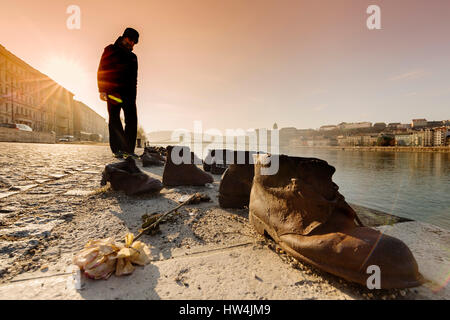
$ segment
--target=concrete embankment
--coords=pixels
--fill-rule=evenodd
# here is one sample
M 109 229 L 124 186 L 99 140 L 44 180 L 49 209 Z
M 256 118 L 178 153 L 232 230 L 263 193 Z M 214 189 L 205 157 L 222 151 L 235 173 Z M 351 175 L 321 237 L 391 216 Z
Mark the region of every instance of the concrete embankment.
M 401 147 L 397 146 L 389 147 L 383 147 L 375 146 L 371 147 L 367 146 L 368 147 L 360 146 L 362 147 L 342 146 L 316 146 L 312 147 L 308 146 L 295 146 L 300 148 L 304 148 L 327 149 L 332 150 L 355 151 L 370 151 L 377 152 L 381 151 L 386 152 L 435 152 L 450 153 L 450 146 L 434 147 Z
M 12 142 L 35 143 L 55 143 L 56 137 L 54 133 L 40 132 L 32 131 L 32 132 L 0 127 L 0 142 Z

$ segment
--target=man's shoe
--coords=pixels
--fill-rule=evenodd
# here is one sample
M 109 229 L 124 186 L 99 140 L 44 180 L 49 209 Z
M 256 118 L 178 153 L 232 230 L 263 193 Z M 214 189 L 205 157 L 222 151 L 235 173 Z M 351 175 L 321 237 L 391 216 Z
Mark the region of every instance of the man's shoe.
M 194 153 L 192 153 L 188 147 L 168 146 L 167 149 L 167 159 L 165 163 L 162 182 L 167 186 L 179 186 L 183 185 L 200 186 L 213 182 L 213 177 L 209 174 L 197 167 L 196 163 L 201 164 L 201 159 L 197 158 Z M 176 160 L 172 157 L 176 155 Z M 186 161 L 182 160 L 187 157 Z
M 124 153 L 122 151 L 118 151 L 118 152 L 113 153 L 113 156 L 118 159 L 123 159 L 124 157 Z
M 356 283 L 366 285 L 370 274 L 367 273 L 368 267 L 373 265 L 379 267 L 381 289 L 416 287 L 423 283 L 423 278 L 419 272 L 417 262 L 408 247 L 401 241 L 371 228 L 359 226 L 355 223 L 356 214 L 338 191 L 338 187 L 331 179 L 336 169 L 320 159 L 279 156 L 279 171 L 273 175 L 261 175 L 261 169 L 270 165 L 271 155 L 256 155 L 255 174 L 251 191 L 249 210 L 249 221 L 259 234 L 269 236 L 289 254 L 320 269 Z
M 102 173 L 101 185 L 106 185 L 107 182 L 110 182 L 112 189 L 119 191 L 119 190 L 123 191 L 128 195 L 132 195 L 142 193 L 157 193 L 164 187 L 159 180 L 152 178 L 140 170 L 136 165 L 135 161 L 132 157 L 128 157 L 125 161 L 107 165 Z
M 133 153 L 123 152 L 123 158 L 126 159 L 130 157 L 134 159 L 135 159 L 135 160 L 140 158 L 137 154 Z

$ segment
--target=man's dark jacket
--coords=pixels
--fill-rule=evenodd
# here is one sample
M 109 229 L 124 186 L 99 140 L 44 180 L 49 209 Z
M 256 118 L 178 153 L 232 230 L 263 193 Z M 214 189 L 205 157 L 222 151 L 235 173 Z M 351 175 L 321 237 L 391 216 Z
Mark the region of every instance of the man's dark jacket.
M 136 55 L 131 51 L 122 45 L 122 37 L 119 37 L 114 44 L 109 45 L 105 48 L 100 61 L 97 76 L 99 92 L 105 92 L 108 94 L 118 93 L 127 97 L 136 99 L 137 76 L 138 64 Z

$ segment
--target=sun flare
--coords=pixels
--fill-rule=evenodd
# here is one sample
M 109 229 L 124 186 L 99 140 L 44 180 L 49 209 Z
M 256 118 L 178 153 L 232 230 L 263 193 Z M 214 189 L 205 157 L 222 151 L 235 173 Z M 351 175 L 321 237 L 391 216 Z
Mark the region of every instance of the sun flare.
M 73 59 L 61 56 L 53 56 L 46 61 L 43 69 L 45 74 L 70 91 L 77 94 L 80 88 L 80 84 L 82 87 L 86 82 L 87 78 L 87 74 L 79 62 Z

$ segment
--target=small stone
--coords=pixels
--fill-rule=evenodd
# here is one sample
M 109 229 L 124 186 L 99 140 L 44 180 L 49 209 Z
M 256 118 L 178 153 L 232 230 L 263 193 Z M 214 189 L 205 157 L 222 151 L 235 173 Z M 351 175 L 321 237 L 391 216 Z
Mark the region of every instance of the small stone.
M 254 273 L 253 274 L 254 278 L 257 280 L 262 282 L 263 280 Z

